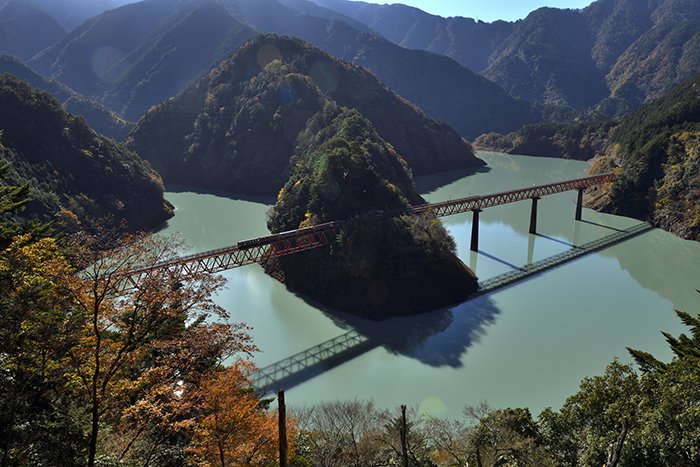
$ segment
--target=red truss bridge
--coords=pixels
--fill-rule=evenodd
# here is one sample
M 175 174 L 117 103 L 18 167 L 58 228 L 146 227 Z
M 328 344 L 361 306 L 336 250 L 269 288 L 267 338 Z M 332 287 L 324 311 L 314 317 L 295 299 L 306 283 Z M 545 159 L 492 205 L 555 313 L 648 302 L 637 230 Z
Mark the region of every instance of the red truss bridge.
M 175 275 L 187 275 L 203 273 L 215 273 L 255 263 L 262 263 L 269 259 L 316 248 L 331 243 L 335 238 L 338 228 L 351 221 L 344 220 L 330 222 L 300 229 L 242 241 L 232 246 L 181 257 L 124 273 L 121 291 L 127 291 L 135 288 L 141 279 L 156 270 L 168 269 Z M 583 190 L 587 188 L 611 182 L 616 178 L 614 173 L 606 173 L 600 175 L 480 196 L 475 196 L 453 200 L 415 206 L 405 210 L 376 213 L 376 220 L 407 214 L 416 215 L 426 215 L 437 218 L 461 213 L 472 212 L 474 217 L 472 225 L 471 250 L 478 251 L 479 212 L 486 208 L 532 199 L 530 233 L 536 233 L 537 211 L 537 201 L 542 197 L 568 191 L 579 190 L 575 216 L 576 220 L 581 220 Z

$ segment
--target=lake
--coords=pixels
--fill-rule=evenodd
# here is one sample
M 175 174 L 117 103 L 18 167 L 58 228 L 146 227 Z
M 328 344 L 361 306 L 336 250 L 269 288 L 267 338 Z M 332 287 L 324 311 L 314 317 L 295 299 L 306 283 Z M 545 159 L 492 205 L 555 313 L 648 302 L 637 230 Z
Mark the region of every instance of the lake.
M 287 391 L 287 403 L 297 407 L 335 399 L 373 399 L 379 407 L 391 408 L 404 403 L 436 416 L 458 416 L 464 406 L 486 401 L 493 407 L 528 407 L 535 415 L 546 406 L 559 407 L 567 397 L 577 391 L 581 378 L 600 374 L 611 360 L 632 361 L 624 347 L 639 348 L 667 360 L 671 354 L 660 330 L 676 334 L 685 331 L 673 309 L 700 313 L 700 245 L 656 229 L 617 245 L 563 265 L 512 286 L 453 307 L 416 317 L 391 319 L 376 324 L 324 309 L 294 294 L 255 265 L 226 272 L 227 288 L 216 298 L 234 321 L 247 323 L 261 352 L 253 359 L 261 368 L 353 330 L 367 337 L 369 345 L 363 350 Z M 459 257 L 483 280 L 638 224 L 638 220 L 584 210 L 582 223 L 574 220 L 576 191 L 545 197 L 539 201 L 538 235 L 529 235 L 530 201 L 525 201 L 487 209 L 481 212 L 479 253 L 470 252 L 471 213 L 441 219 L 456 242 Z M 161 233 L 178 234 L 188 245 L 188 253 L 231 245 L 240 240 L 268 234 L 264 216 L 274 199 L 200 193 L 180 187 L 169 187 L 166 197 L 176 208 L 175 214 Z M 427 201 L 434 202 L 510 190 L 586 176 L 587 162 L 479 152 L 489 167 L 476 173 L 451 173 L 416 178 L 417 186 Z

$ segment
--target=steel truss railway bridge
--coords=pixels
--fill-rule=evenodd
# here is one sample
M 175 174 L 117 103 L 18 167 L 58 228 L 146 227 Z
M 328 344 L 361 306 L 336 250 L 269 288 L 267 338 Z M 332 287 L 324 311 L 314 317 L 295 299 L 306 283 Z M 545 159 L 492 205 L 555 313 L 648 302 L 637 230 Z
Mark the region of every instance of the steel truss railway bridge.
M 141 280 L 156 270 L 169 270 L 176 276 L 206 273 L 217 273 L 255 263 L 263 263 L 270 259 L 312 249 L 329 244 L 334 241 L 338 229 L 350 221 L 334 221 L 305 228 L 242 241 L 232 246 L 177 258 L 126 272 L 121 283 L 121 292 L 133 290 Z M 600 175 L 486 195 L 470 197 L 430 204 L 418 205 L 405 210 L 375 213 L 376 219 L 380 220 L 401 215 L 427 216 L 437 218 L 458 214 L 472 212 L 473 216 L 471 239 L 471 251 L 478 251 L 479 231 L 479 213 L 487 208 L 527 200 L 532 200 L 529 233 L 536 234 L 538 200 L 543 197 L 569 191 L 578 190 L 578 195 L 575 216 L 576 221 L 581 219 L 583 191 L 587 188 L 611 182 L 616 178 L 614 173 L 606 173 Z
M 270 259 L 316 248 L 332 243 L 339 228 L 352 221 L 345 220 L 329 222 L 310 227 L 242 241 L 232 246 L 181 257 L 124 273 L 121 288 L 122 293 L 133 290 L 141 280 L 157 270 L 167 269 L 177 276 L 206 273 L 216 273 L 255 263 L 263 263 Z M 503 192 L 415 206 L 404 210 L 374 213 L 377 221 L 401 215 L 411 215 L 437 218 L 471 212 L 473 216 L 470 249 L 478 252 L 479 232 L 479 213 L 487 208 L 531 199 L 530 234 L 536 234 L 538 202 L 542 197 L 570 191 L 578 191 L 574 218 L 581 221 L 583 194 L 585 189 L 614 181 L 615 174 L 607 173 L 594 176 Z M 256 389 L 262 393 L 270 393 L 283 385 L 292 386 L 327 369 L 381 345 L 354 331 L 350 331 L 337 337 L 261 369 L 252 378 Z M 524 279 L 642 234 L 653 228 L 648 224 L 643 223 L 583 245 L 573 246 L 570 250 L 480 282 L 478 296 L 512 285 Z

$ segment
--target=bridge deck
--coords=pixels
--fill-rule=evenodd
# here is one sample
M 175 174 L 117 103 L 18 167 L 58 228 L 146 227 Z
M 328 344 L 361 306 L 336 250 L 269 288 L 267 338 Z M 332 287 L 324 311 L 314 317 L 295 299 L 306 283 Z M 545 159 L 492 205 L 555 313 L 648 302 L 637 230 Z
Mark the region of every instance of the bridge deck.
M 381 345 L 381 342 L 374 342 L 353 330 L 335 338 L 263 368 L 253 375 L 254 386 L 259 392 L 270 393 L 284 387 L 286 389 L 311 378 L 325 369 L 341 363 Z M 643 234 L 653 229 L 651 225 L 643 222 L 632 227 L 570 249 L 564 252 L 480 282 L 480 291 L 471 298 L 499 290 L 551 269 Z
M 181 257 L 124 273 L 120 292 L 134 289 L 142 278 L 157 269 L 169 269 L 174 275 L 202 273 L 216 273 L 286 255 L 319 247 L 330 243 L 334 240 L 337 229 L 348 221 L 334 221 L 307 228 L 242 241 L 233 246 Z M 615 176 L 612 172 L 594 176 L 481 196 L 475 196 L 437 203 L 415 206 L 403 211 L 380 212 L 376 214 L 377 219 L 388 218 L 403 214 L 422 215 L 428 214 L 435 217 L 441 217 L 473 211 L 478 211 L 486 208 L 589 187 L 613 181 Z

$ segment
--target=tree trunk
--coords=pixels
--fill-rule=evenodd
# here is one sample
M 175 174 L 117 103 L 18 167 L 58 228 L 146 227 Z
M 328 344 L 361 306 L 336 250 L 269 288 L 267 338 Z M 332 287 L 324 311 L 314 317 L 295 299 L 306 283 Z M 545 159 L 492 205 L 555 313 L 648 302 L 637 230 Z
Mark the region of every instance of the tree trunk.
M 627 424 L 627 419 L 623 417 L 622 422 L 622 427 L 620 435 L 615 443 L 611 443 L 608 447 L 608 452 L 607 461 L 604 467 L 616 467 L 619 461 L 624 442 L 627 434 L 628 429 Z
M 284 391 L 282 389 L 278 394 L 278 411 L 279 419 L 278 417 L 279 437 L 279 463 L 280 467 L 287 467 L 288 463 L 288 444 L 286 428 L 286 408 Z
M 101 337 L 98 320 L 99 314 L 99 303 L 96 299 L 92 312 L 93 330 L 95 334 L 95 340 L 94 359 L 95 367 L 92 378 L 91 392 L 92 412 L 92 418 L 87 467 L 94 467 L 95 463 L 97 438 L 99 429 L 99 412 L 98 389 L 98 381 L 101 369 L 100 367 L 101 361 L 100 357 L 101 345 Z
M 406 406 L 401 404 L 401 419 L 400 432 L 402 455 L 403 467 L 409 467 L 408 446 L 408 439 L 406 413 Z

